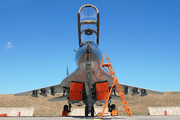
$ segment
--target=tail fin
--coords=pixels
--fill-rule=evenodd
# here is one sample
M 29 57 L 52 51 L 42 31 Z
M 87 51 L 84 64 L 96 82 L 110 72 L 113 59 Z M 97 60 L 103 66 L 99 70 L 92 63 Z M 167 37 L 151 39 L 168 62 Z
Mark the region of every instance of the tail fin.
M 67 67 L 67 76 L 69 76 L 68 65 Z

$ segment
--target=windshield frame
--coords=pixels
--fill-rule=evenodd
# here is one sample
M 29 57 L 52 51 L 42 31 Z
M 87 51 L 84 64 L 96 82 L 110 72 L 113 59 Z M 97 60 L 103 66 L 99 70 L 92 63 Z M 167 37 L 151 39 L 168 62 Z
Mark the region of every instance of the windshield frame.
M 98 48 L 98 45 L 92 40 L 88 40 L 81 42 L 81 43 L 79 47 L 80 48 L 85 45 L 88 45 L 89 42 L 90 47 L 92 45 Z

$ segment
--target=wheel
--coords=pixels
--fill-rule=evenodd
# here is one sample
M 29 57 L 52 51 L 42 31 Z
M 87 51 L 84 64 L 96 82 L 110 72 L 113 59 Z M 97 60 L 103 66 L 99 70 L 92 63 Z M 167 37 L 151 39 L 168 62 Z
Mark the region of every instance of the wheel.
M 111 107 L 111 111 L 116 109 L 114 108 L 116 107 L 115 104 L 112 104 Z
M 86 106 L 85 109 L 85 116 L 88 116 L 89 111 L 88 110 L 88 106 Z
M 91 116 L 94 117 L 94 106 L 91 106 Z
M 111 107 L 111 113 L 113 109 L 114 111 L 116 107 L 115 104 L 112 104 Z M 112 112 L 111 115 L 112 117 Z
M 64 105 L 64 107 L 63 111 L 68 111 L 68 105 Z

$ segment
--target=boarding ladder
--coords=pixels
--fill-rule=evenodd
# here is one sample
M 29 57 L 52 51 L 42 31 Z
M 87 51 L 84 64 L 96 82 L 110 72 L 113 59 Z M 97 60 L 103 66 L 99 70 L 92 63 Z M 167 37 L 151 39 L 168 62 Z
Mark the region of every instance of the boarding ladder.
M 112 89 L 114 85 L 115 84 L 117 91 L 118 92 L 123 105 L 126 113 L 130 116 L 133 117 L 132 113 L 131 112 L 127 102 L 124 94 L 119 83 L 116 75 L 111 63 L 107 54 L 104 54 L 103 56 L 102 63 L 101 67 L 108 73 L 110 74 L 113 79 L 113 83 L 111 87 L 110 91 L 108 95 L 108 97 L 104 106 L 102 113 L 97 116 L 102 117 L 103 117 L 106 106 L 109 100 L 110 94 L 111 96 Z

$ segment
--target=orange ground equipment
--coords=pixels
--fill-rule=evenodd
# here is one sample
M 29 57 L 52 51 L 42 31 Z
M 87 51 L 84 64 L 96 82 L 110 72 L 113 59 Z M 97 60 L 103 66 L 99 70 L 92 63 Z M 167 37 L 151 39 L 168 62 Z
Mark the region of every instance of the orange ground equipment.
M 19 118 L 21 115 L 20 111 L 18 114 Z
M 67 116 L 68 115 L 68 111 L 62 111 L 62 116 Z
M 72 101 L 73 100 L 77 101 L 81 101 L 82 99 L 83 92 L 82 94 L 83 90 L 83 83 L 71 82 L 70 83 L 70 100 Z
M 103 82 L 99 83 L 96 83 L 96 91 L 97 99 L 98 101 L 102 100 L 106 100 L 109 93 L 109 87 L 108 82 Z
M 105 71 L 110 74 L 113 79 L 113 83 L 111 87 L 110 91 L 108 95 L 108 97 L 104 106 L 103 110 L 101 114 L 98 114 L 99 117 L 103 117 L 106 106 L 108 102 L 109 98 L 111 94 L 112 89 L 115 83 L 116 88 L 121 100 L 123 105 L 126 112 L 129 116 L 133 117 L 133 116 L 131 112 L 127 102 L 124 94 L 119 83 L 116 75 L 111 63 L 107 54 L 104 54 L 102 60 L 102 66 L 101 66 L 104 70 Z M 110 114 L 117 115 L 117 109 L 116 111 L 112 111 L 112 113 Z
M 0 114 L 0 117 L 7 117 L 7 114 Z
M 116 110 L 112 110 L 111 115 L 113 116 L 117 116 L 118 115 L 118 111 Z

